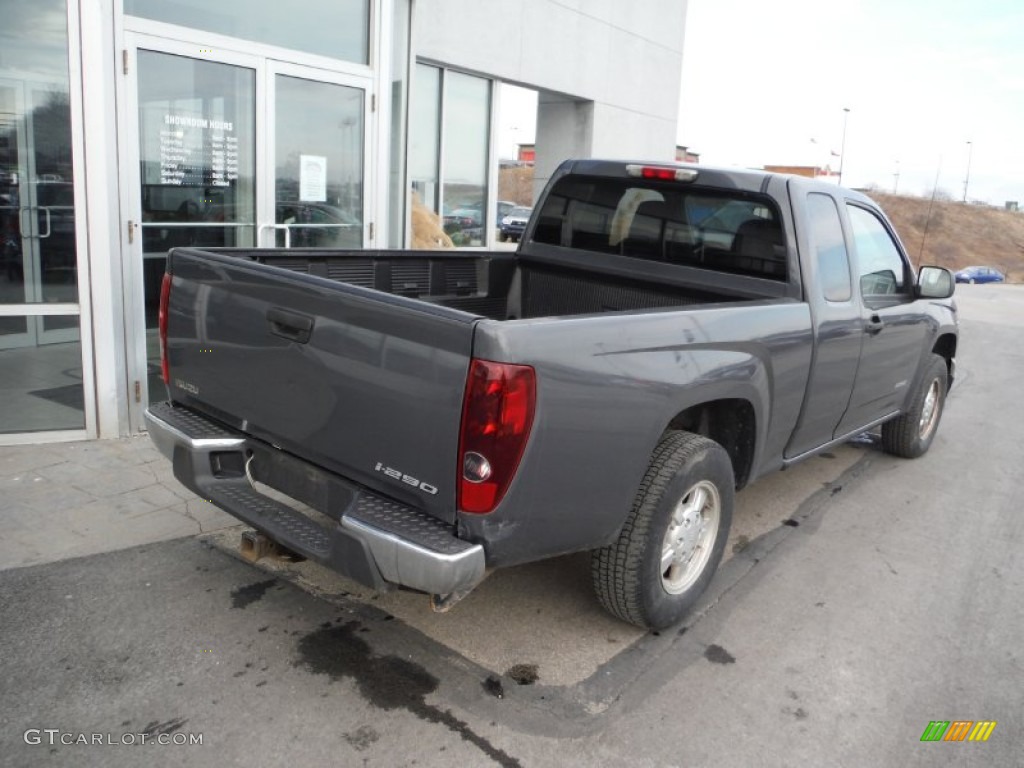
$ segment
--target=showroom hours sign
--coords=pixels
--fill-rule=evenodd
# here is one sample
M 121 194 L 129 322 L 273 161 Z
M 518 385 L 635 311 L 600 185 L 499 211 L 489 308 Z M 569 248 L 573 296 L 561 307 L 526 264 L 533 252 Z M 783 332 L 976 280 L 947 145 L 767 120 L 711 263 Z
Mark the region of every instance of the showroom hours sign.
M 234 133 L 234 122 L 185 115 L 165 114 L 160 133 L 160 179 L 162 184 L 177 186 L 230 186 L 238 177 L 238 140 Z

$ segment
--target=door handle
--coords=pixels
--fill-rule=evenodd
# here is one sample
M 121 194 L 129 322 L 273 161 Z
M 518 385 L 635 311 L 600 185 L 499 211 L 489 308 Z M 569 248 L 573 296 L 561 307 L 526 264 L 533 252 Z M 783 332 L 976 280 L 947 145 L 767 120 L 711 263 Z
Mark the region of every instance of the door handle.
M 288 340 L 303 344 L 309 341 L 314 324 L 313 317 L 277 308 L 272 308 L 267 311 L 266 315 L 272 334 Z
M 262 234 L 264 230 L 268 229 L 275 232 L 278 230 L 283 230 L 285 237 L 285 248 L 288 249 L 291 247 L 291 233 L 290 226 L 286 224 L 260 224 L 257 229 L 257 247 L 262 247 L 260 244 Z M 270 247 L 276 247 L 276 243 Z
M 876 335 L 882 331 L 884 327 L 884 323 L 879 315 L 876 314 L 871 316 L 869 320 L 865 324 L 865 331 L 870 335 Z
M 44 212 L 46 224 L 46 234 L 38 234 L 39 239 L 45 239 L 51 236 L 51 212 L 49 207 L 41 206 L 36 210 Z

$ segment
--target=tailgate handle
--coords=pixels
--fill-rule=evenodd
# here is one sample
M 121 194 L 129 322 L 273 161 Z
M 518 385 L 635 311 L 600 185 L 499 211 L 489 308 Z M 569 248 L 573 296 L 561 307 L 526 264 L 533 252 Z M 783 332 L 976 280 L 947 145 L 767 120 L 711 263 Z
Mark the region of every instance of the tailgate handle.
M 304 344 L 309 341 L 314 323 L 313 317 L 276 308 L 272 308 L 267 311 L 266 316 L 270 326 L 271 333 L 282 338 Z

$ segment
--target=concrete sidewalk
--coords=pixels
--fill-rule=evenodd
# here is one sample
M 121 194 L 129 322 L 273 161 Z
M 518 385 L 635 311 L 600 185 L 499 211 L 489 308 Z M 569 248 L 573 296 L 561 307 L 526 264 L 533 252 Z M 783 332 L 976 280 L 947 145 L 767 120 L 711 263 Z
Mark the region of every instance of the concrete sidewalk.
M 107 552 L 197 534 L 239 524 L 238 521 L 187 491 L 173 476 L 171 465 L 155 448 L 146 435 L 128 439 L 0 447 L 0 570 Z

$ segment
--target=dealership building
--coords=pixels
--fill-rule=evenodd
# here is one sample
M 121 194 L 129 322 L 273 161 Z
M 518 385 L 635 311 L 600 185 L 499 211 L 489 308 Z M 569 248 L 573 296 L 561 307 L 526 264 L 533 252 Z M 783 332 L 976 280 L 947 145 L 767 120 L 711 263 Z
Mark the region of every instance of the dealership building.
M 143 412 L 150 399 L 163 399 L 156 328 L 160 282 L 168 249 L 177 246 L 404 248 L 413 243 L 412 210 L 421 205 L 442 216 L 454 210 L 470 211 L 479 221 L 456 245 L 492 247 L 497 226 L 498 128 L 503 83 L 537 91 L 535 189 L 568 157 L 674 159 L 686 1 L 648 0 L 641 4 L 593 0 L 224 0 L 4 0 L 0 30 L 0 444 L 125 436 L 144 430 Z

